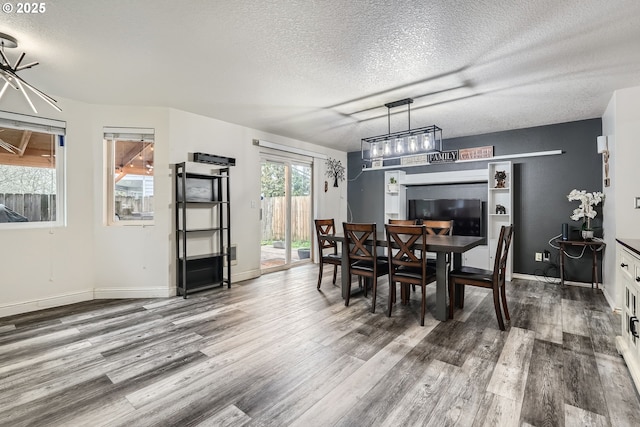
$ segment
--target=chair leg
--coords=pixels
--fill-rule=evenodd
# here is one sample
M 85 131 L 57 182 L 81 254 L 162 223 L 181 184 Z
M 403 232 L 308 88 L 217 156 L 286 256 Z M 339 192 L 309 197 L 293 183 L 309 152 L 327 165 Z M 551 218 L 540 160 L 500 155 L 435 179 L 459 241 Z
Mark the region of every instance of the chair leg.
M 317 289 L 320 290 L 323 273 L 323 264 L 324 263 L 320 262 L 319 267 L 319 274 L 317 286 Z
M 453 280 L 449 279 L 448 287 L 449 293 L 449 319 L 453 319 L 454 315 L 455 295 L 455 290 L 456 284 L 455 280 Z
M 505 291 L 506 291 L 504 282 L 501 287 L 500 286 L 502 301 L 503 308 L 505 315 L 506 320 L 510 320 L 510 315 L 508 310 L 506 296 Z
M 425 313 L 426 309 L 426 287 L 422 285 L 422 298 L 421 309 L 421 313 L 420 326 L 424 326 Z
M 374 313 L 375 313 L 377 286 L 377 277 L 373 277 L 372 280 L 372 305 L 371 312 Z
M 345 306 L 349 306 L 350 297 L 351 289 L 351 274 L 349 273 L 348 281 L 347 292 L 345 300 Z
M 333 283 L 335 286 L 337 277 L 337 272 L 338 266 L 336 265 L 334 265 L 333 279 Z
M 493 297 L 495 310 L 500 330 L 504 331 L 505 329 L 504 323 L 501 312 L 500 303 L 500 299 L 498 293 L 499 292 L 497 288 L 494 288 L 493 293 Z
M 390 293 L 389 295 L 392 297 L 392 304 L 395 304 L 396 302 L 396 292 L 395 283 L 394 283 L 390 281 L 389 283 L 390 289 L 389 287 Z

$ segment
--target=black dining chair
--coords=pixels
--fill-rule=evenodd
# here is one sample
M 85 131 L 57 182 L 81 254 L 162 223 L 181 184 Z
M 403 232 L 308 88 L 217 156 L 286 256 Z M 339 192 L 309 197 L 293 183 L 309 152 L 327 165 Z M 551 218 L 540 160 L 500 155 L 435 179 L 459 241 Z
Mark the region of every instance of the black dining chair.
M 436 272 L 435 268 L 428 266 L 426 256 L 426 244 L 427 232 L 425 227 L 420 226 L 386 225 L 389 272 L 389 292 L 387 316 L 391 316 L 392 307 L 395 300 L 396 282 L 400 283 L 403 299 L 408 298 L 409 292 L 408 285 L 417 285 L 421 287 L 422 293 L 420 325 L 424 327 L 424 322 L 426 307 L 426 286 L 436 280 Z
M 372 302 L 371 313 L 375 312 L 378 277 L 388 274 L 389 266 L 386 257 L 377 257 L 376 232 L 376 224 L 360 224 L 343 222 L 343 226 L 345 242 L 348 249 L 348 288 L 345 301 L 345 306 L 349 306 L 351 286 L 351 276 L 355 275 L 365 279 L 364 288 L 366 297 L 367 293 L 368 282 L 371 282 L 372 292 Z
M 505 291 L 505 285 L 506 269 L 508 254 L 513 233 L 513 225 L 501 227 L 500 234 L 497 245 L 493 271 L 464 266 L 449 272 L 449 297 L 450 301 L 449 314 L 449 318 L 453 318 L 454 309 L 455 291 L 456 285 L 462 285 L 460 299 L 460 308 L 464 307 L 464 285 L 470 285 L 492 289 L 493 293 L 494 306 L 498 322 L 500 329 L 504 331 L 505 327 L 500 306 L 500 300 L 501 298 L 506 319 L 510 320 Z
M 341 256 L 338 252 L 336 241 L 328 240 L 326 236 L 335 235 L 335 230 L 334 219 L 315 219 L 315 225 L 319 255 L 319 274 L 318 278 L 317 289 L 320 290 L 323 273 L 323 268 L 325 264 L 334 265 L 333 278 L 333 284 L 335 285 L 337 277 L 337 270 L 341 263 Z

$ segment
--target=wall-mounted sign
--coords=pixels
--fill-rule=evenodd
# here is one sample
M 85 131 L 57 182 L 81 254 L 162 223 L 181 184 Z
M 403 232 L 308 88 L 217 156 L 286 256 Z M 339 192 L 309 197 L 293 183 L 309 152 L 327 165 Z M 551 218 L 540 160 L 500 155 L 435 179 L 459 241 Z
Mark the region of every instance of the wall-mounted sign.
M 480 147 L 476 147 L 458 150 L 459 152 L 459 160 L 487 159 L 493 157 L 493 146 L 484 146 Z
M 428 159 L 427 154 L 418 154 L 420 155 L 405 156 L 400 159 L 401 163 L 402 166 L 421 165 L 427 164 L 428 163 Z
M 449 151 L 445 151 L 432 153 L 428 154 L 428 161 L 430 164 L 439 163 L 443 163 L 454 162 L 458 160 L 459 154 L 458 150 L 453 150 Z

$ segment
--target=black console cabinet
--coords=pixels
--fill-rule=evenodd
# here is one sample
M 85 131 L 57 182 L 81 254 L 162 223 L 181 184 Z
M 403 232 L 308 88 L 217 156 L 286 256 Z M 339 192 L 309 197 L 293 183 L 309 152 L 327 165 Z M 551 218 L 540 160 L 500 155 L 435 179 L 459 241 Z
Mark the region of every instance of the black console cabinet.
M 231 286 L 230 239 L 230 187 L 229 168 L 221 168 L 210 174 L 191 173 L 186 170 L 186 162 L 175 164 L 174 176 L 175 180 L 175 221 L 177 293 L 185 298 L 191 293 L 225 285 Z

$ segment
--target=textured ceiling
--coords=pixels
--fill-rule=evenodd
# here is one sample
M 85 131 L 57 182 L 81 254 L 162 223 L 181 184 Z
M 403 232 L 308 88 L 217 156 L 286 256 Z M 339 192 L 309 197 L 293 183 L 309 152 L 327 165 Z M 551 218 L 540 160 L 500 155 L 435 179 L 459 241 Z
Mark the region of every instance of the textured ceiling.
M 435 124 L 441 127 L 445 138 L 600 117 L 615 89 L 640 85 L 640 0 L 425 1 L 319 0 L 172 0 L 113 0 L 107 1 L 59 0 L 46 2 L 46 13 L 35 15 L 3 13 L 0 31 L 18 38 L 19 48 L 5 51 L 13 61 L 22 50 L 28 52 L 25 61 L 39 60 L 40 66 L 21 72 L 24 79 L 51 95 L 93 103 L 172 107 L 346 151 L 359 150 L 361 138 L 388 132 L 386 103 L 408 97 L 415 99 L 411 113 L 412 128 Z M 392 109 L 391 132 L 408 128 L 406 109 Z

